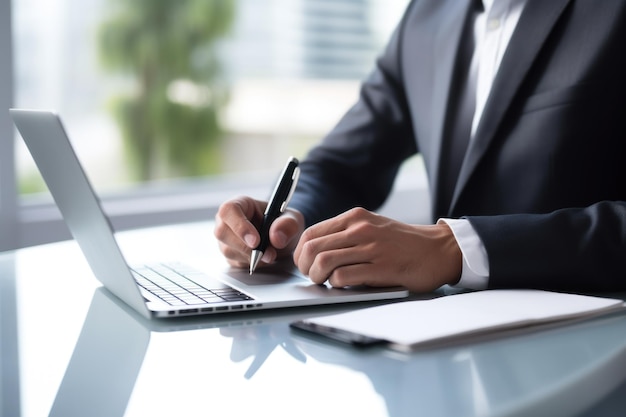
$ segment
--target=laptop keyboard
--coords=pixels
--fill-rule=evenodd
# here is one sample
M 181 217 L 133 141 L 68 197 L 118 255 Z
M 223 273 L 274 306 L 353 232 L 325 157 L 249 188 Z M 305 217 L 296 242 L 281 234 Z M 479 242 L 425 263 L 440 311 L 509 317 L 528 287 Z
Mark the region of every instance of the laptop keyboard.
M 229 302 L 254 300 L 251 297 L 221 282 L 208 278 L 205 274 L 186 266 L 179 264 L 159 264 L 155 265 L 147 265 L 132 269 L 136 281 L 140 288 L 151 293 L 170 305 L 180 306 L 211 303 L 209 304 Z M 193 278 L 203 276 L 202 283 L 208 280 L 215 281 L 208 285 L 200 285 Z

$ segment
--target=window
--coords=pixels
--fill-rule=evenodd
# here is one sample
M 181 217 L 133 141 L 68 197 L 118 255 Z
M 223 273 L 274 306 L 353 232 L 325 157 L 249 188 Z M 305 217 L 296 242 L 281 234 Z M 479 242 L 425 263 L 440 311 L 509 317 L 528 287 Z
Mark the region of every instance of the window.
M 0 99 L 17 107 L 53 109 L 60 113 L 77 152 L 116 228 L 130 228 L 167 222 L 210 218 L 220 201 L 240 192 L 265 197 L 269 183 L 288 155 L 301 156 L 331 128 L 356 98 L 359 81 L 366 75 L 406 5 L 407 0 L 183 0 L 172 2 L 113 0 L 0 0 L 3 23 L 1 52 L 13 50 L 13 61 L 0 71 Z M 17 223 L 13 236 L 5 233 L 5 247 L 15 247 L 55 240 L 69 236 L 21 139 L 11 143 L 12 125 L 7 115 L 1 122 L 0 208 L 14 219 L 1 226 L 8 231 Z

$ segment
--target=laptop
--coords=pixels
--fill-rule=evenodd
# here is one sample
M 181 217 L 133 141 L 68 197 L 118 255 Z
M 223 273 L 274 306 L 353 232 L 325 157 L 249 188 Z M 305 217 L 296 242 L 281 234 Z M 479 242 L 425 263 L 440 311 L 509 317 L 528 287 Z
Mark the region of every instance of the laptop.
M 76 155 L 59 116 L 52 111 L 11 109 L 10 113 L 57 205 L 72 235 L 81 249 L 95 276 L 107 289 L 145 317 L 175 317 L 208 314 L 219 314 L 244 311 L 402 298 L 410 295 L 406 289 L 399 287 L 376 288 L 368 287 L 335 288 L 314 284 L 291 264 L 281 265 L 260 269 L 252 275 L 245 269 L 224 268 L 213 271 L 200 271 L 182 263 L 153 263 L 129 266 L 116 240 L 114 231 Z

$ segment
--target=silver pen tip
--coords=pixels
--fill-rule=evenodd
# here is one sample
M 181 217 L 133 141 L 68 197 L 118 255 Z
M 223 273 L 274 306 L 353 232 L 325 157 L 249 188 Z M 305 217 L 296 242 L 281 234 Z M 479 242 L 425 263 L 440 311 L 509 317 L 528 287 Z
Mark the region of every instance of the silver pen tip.
M 253 250 L 251 254 L 250 267 L 250 274 L 251 276 L 263 255 L 263 252 L 262 252 L 258 250 Z

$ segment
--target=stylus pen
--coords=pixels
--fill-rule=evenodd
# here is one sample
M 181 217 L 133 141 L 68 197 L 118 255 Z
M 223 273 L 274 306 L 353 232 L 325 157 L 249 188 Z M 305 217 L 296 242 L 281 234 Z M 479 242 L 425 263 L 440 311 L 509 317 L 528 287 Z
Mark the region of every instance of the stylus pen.
M 250 269 L 250 275 L 253 273 L 258 263 L 262 257 L 269 243 L 269 229 L 274 220 L 284 212 L 297 184 L 300 170 L 299 167 L 299 162 L 295 157 L 290 157 L 280 176 L 280 178 L 273 191 L 264 214 L 263 220 L 259 231 L 261 240 L 258 246 L 251 252 Z

